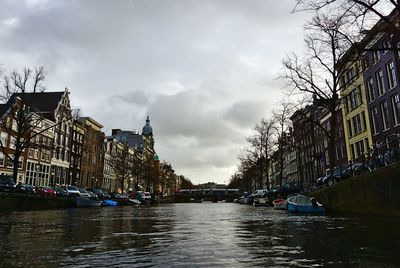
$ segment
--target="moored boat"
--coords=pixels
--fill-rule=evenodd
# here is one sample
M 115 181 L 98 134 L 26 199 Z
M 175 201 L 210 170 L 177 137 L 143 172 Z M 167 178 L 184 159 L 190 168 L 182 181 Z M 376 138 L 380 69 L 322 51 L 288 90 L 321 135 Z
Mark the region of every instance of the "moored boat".
M 101 205 L 102 203 L 102 201 L 97 199 L 92 199 L 84 197 L 76 197 L 75 199 L 75 203 L 77 207 L 97 207 Z
M 253 205 L 254 206 L 258 207 L 259 206 L 268 206 L 270 204 L 267 197 L 261 196 L 263 197 L 258 197 L 254 198 Z
M 132 205 L 140 205 L 141 203 L 139 200 L 135 199 L 129 199 L 129 201 L 130 201 Z
M 286 200 L 284 199 L 276 199 L 271 203 L 273 203 L 274 209 L 281 210 L 287 209 L 286 208 Z
M 292 212 L 301 213 L 325 213 L 325 208 L 312 197 L 310 197 L 303 195 L 299 194 L 299 195 L 292 196 L 290 197 L 286 200 L 286 204 L 288 211 Z
M 108 199 L 105 199 L 104 201 L 103 199 L 101 204 L 104 206 L 118 206 L 118 202 Z

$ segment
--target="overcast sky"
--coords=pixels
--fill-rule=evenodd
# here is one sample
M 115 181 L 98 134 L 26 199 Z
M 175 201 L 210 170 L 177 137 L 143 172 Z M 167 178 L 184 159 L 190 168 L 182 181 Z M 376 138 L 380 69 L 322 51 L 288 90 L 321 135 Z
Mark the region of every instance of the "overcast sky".
M 7 72 L 25 67 L 45 66 L 47 73 L 47 91 L 59 91 L 69 88 L 72 106 L 81 108 L 83 116 L 89 116 L 103 124 L 106 134 L 110 134 L 112 128 L 141 130 L 149 113 L 156 143 L 156 150 L 162 160 L 170 162 L 177 172 L 188 177 L 195 183 L 212 181 L 226 183 L 237 165 L 237 155 L 245 143 L 245 138 L 258 120 L 267 116 L 273 105 L 283 97 L 283 82 L 275 80 L 282 67 L 280 62 L 286 53 L 303 50 L 303 25 L 308 15 L 304 13 L 290 14 L 295 0 L 146 0 L 74 1 L 28 0 L 24 1 L 0 0 L 0 62 L 2 71 Z

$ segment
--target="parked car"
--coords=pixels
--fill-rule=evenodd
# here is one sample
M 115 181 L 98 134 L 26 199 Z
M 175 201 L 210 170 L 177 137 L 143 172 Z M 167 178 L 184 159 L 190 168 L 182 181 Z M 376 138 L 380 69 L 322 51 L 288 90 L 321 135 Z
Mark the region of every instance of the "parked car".
M 100 189 L 94 188 L 90 188 L 92 189 L 87 189 L 87 191 L 91 191 L 92 192 L 98 196 L 98 198 L 103 199 L 108 199 L 112 197 L 108 194 L 109 193 L 104 192 Z
M 43 196 L 56 196 L 56 191 L 51 188 L 52 187 L 46 186 L 41 186 L 37 188 L 37 194 Z
M 32 185 L 28 184 L 24 184 L 20 182 L 16 185 L 16 187 L 15 188 L 17 192 L 23 193 L 27 193 L 34 194 L 36 193 L 36 187 Z
M 15 183 L 15 182 L 12 177 L 13 176 L 7 175 L 0 175 L 0 191 L 7 192 L 14 192 L 16 188 Z
M 56 195 L 62 197 L 67 197 L 69 196 L 69 192 L 64 188 L 60 187 L 53 187 L 53 191 L 54 190 L 56 191 Z
M 98 196 L 91 191 L 87 191 L 89 190 L 86 191 L 89 193 L 91 199 L 98 199 Z
M 78 188 L 79 187 L 73 186 L 65 186 L 64 188 L 69 194 L 69 196 L 80 196 L 80 192 Z
M 86 190 L 82 188 L 78 188 L 79 193 L 81 197 L 90 197 L 90 195 Z

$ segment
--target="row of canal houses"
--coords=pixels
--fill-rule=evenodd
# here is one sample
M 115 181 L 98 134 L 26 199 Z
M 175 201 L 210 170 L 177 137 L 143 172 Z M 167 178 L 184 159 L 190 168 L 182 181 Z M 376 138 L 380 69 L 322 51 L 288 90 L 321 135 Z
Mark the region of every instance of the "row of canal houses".
M 400 38 L 399 33 L 392 30 L 383 23 L 379 21 L 364 39 L 350 48 L 341 60 L 340 64 L 346 67 L 346 72 L 340 79 L 340 102 L 337 121 L 335 166 L 344 165 L 349 162 L 362 161 L 369 152 L 378 148 L 389 148 L 392 141 L 397 141 L 400 135 L 400 89 L 399 84 L 400 72 Z M 314 99 L 314 103 L 294 112 L 291 118 L 292 126 L 289 131 L 284 137 L 284 160 L 282 181 L 280 181 L 279 163 L 275 154 L 271 159 L 269 169 L 271 187 L 291 181 L 301 181 L 304 188 L 312 187 L 318 178 L 327 174 L 329 170 L 328 140 L 320 125 L 329 131 L 329 121 L 331 114 L 318 105 L 318 100 Z M 362 52 L 360 56 L 360 45 Z
M 18 162 L 18 169 L 17 182 L 25 183 L 37 186 L 56 185 L 76 185 L 86 188 L 101 188 L 109 192 L 121 192 L 122 188 L 126 190 L 135 186 L 136 180 L 131 175 L 123 186 L 118 183 L 117 176 L 112 167 L 112 159 L 114 152 L 128 145 L 130 154 L 140 152 L 142 156 L 149 155 L 159 162 L 154 147 L 153 133 L 148 116 L 141 135 L 135 131 L 125 131 L 113 128 L 111 136 L 106 136 L 102 130 L 103 125 L 90 117 L 74 116 L 70 103 L 70 92 L 66 88 L 65 91 L 55 92 L 15 93 L 11 95 L 6 103 L 0 105 L 1 122 L 0 133 L 0 175 L 13 175 L 13 155 L 16 151 L 16 136 L 17 122 L 11 108 L 19 103 L 23 103 L 41 119 L 36 121 L 35 131 L 41 134 L 34 136 L 33 141 L 23 150 Z

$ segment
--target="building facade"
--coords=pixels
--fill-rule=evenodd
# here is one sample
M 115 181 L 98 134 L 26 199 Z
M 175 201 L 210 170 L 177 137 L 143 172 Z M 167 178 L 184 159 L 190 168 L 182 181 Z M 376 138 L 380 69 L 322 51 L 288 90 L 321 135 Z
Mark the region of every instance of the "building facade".
M 84 153 L 84 149 L 83 144 L 84 146 L 85 135 L 86 129 L 79 120 L 73 120 L 71 131 L 70 142 L 70 155 L 69 178 L 67 184 L 72 185 L 77 185 L 80 181 L 82 162 Z
M 364 69 L 363 76 L 367 91 L 367 98 L 372 136 L 372 143 L 375 149 L 382 146 L 389 147 L 392 139 L 397 140 L 400 130 L 400 89 L 398 84 L 399 74 L 399 54 L 398 50 L 389 49 L 385 50 L 384 48 L 400 47 L 399 38 L 397 35 L 380 32 L 375 36 L 373 36 L 367 47 L 373 50 L 365 52 L 363 56 Z
M 83 143 L 83 153 L 81 167 L 81 173 L 79 182 L 79 186 L 86 188 L 100 188 L 102 184 L 103 177 L 104 157 L 104 143 L 105 135 L 101 130 L 103 126 L 92 118 L 88 117 L 82 117 L 78 119 L 84 128 L 85 132 Z
M 345 73 L 340 77 L 340 93 L 342 101 L 341 104 L 343 121 L 345 125 L 344 133 L 346 144 L 347 159 L 354 161 L 361 160 L 372 146 L 372 137 L 368 110 L 367 105 L 367 96 L 365 88 L 364 77 L 362 74 L 362 68 L 359 60 L 355 60 L 348 56 L 343 59 L 349 61 L 341 63 L 346 67 Z M 352 54 L 352 50 L 349 50 L 348 55 Z
M 70 106 L 69 93 L 67 89 L 63 92 L 59 92 L 43 93 L 44 94 L 54 94 L 54 99 L 51 101 L 56 102 L 54 112 L 51 116 L 55 124 L 53 131 L 54 135 L 53 150 L 51 162 L 51 166 L 50 185 L 63 185 L 68 184 L 69 175 L 70 157 L 70 133 L 72 125 L 72 111 Z

